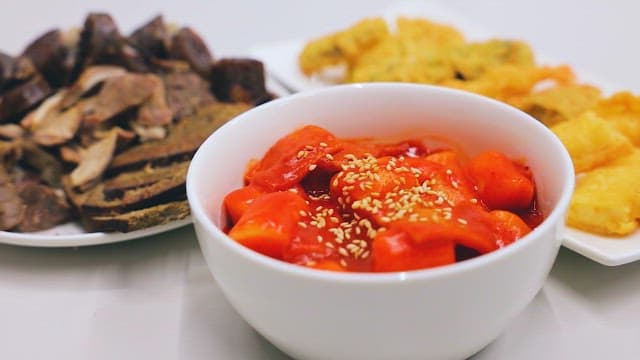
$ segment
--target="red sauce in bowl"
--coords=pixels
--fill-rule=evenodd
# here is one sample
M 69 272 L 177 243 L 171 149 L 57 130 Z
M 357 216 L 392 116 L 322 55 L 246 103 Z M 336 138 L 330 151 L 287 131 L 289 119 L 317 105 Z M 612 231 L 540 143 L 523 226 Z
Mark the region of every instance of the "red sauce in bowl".
M 338 138 L 320 127 L 309 125 L 293 132 L 278 140 L 261 159 L 250 163 L 245 174 L 245 186 L 230 193 L 223 200 L 230 222 L 228 235 L 241 244 L 265 255 L 291 263 L 318 269 L 357 272 L 382 272 L 415 270 L 450 264 L 494 251 L 515 241 L 528 233 L 544 219 L 537 209 L 535 186 L 531 172 L 523 162 L 514 161 L 497 151 L 486 151 L 468 160 L 456 150 L 443 148 L 430 149 L 421 141 L 414 139 L 388 143 Z

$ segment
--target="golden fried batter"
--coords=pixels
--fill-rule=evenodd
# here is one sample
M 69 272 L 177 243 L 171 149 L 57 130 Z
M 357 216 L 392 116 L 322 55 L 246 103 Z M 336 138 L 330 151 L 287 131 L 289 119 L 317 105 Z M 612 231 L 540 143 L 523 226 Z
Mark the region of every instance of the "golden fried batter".
M 576 188 L 570 204 L 567 222 L 569 226 L 591 232 L 607 235 L 628 235 L 639 227 L 637 220 L 640 216 L 640 164 L 638 155 L 630 155 L 634 158 L 625 159 L 622 165 L 607 166 L 599 168 L 586 174 L 577 181 Z
M 309 43 L 300 55 L 300 67 L 305 74 L 312 75 L 336 65 L 343 65 L 346 72 L 343 82 L 356 82 L 395 81 L 443 85 L 488 96 L 520 108 L 551 128 L 568 150 L 574 163 L 575 171 L 581 174 L 569 209 L 568 224 L 580 229 L 607 235 L 626 235 L 637 229 L 640 216 L 640 111 L 640 97 L 623 91 L 603 100 L 599 88 L 576 83 L 575 75 L 569 66 L 541 66 L 536 63 L 532 49 L 522 41 L 495 39 L 482 42 L 467 42 L 462 34 L 453 27 L 424 19 L 400 17 L 396 22 L 396 31 L 391 32 L 382 19 L 367 19 L 348 29 Z
M 599 102 L 593 109 L 600 117 L 612 123 L 618 130 L 629 138 L 635 146 L 640 146 L 640 97 L 627 92 L 619 92 L 610 97 Z
M 587 112 L 576 119 L 560 123 L 550 128 L 560 139 L 567 149 L 573 161 L 575 170 L 578 173 L 594 169 L 599 166 L 602 166 L 622 156 L 630 154 L 634 149 L 629 140 L 619 132 L 608 122 L 600 118 L 592 112 Z
M 594 107 L 597 102 L 601 99 L 601 93 L 599 89 L 588 85 L 571 84 L 564 86 L 556 86 L 546 90 L 531 94 L 524 98 L 518 106 L 520 108 L 548 126 L 551 126 L 578 116 L 587 110 Z
M 358 56 L 389 35 L 389 31 L 386 23 L 382 18 L 364 19 L 347 30 L 335 33 L 310 42 L 305 47 L 299 57 L 299 62 L 301 69 L 305 74 L 310 75 L 331 66 L 340 65 L 350 65 Z

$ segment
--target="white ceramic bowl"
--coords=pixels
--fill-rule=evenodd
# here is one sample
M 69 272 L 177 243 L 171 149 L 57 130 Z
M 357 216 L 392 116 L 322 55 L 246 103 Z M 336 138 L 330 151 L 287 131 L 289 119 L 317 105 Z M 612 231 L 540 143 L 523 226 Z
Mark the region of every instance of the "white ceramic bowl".
M 298 359 L 461 359 L 476 353 L 498 336 L 505 327 L 530 301 L 543 285 L 559 249 L 567 206 L 573 189 L 574 177 L 571 161 L 563 146 L 549 130 L 525 113 L 490 99 L 464 92 L 431 86 L 380 83 L 376 84 L 338 86 L 279 99 L 244 113 L 215 132 L 200 148 L 191 162 L 187 178 L 187 191 L 197 236 L 211 272 L 230 303 L 249 324 L 281 350 Z M 433 269 L 382 274 L 364 273 L 338 273 L 309 269 L 274 260 L 241 246 L 224 234 L 220 227 L 226 220 L 221 206 L 224 195 L 242 185 L 242 175 L 248 159 L 259 158 L 280 137 L 306 124 L 317 124 L 342 137 L 391 137 L 421 134 L 437 134 L 455 140 L 470 154 L 493 148 L 516 158 L 526 158 L 534 174 L 541 208 L 547 219 L 531 233 L 508 247 L 464 262 Z

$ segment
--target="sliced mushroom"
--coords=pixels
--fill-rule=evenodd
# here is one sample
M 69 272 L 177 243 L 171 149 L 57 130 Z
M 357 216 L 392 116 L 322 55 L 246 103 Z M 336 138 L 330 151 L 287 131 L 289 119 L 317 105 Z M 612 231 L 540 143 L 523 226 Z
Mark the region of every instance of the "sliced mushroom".
M 71 186 L 76 187 L 81 187 L 99 178 L 110 163 L 117 145 L 118 135 L 118 131 L 114 130 L 109 132 L 107 136 L 91 145 L 85 150 L 84 155 L 76 168 L 71 173 L 69 177 Z
M 0 136 L 1 138 L 10 139 L 12 139 L 10 140 L 22 138 L 24 135 L 24 131 L 22 127 L 16 124 L 2 124 L 4 125 L 0 125 Z
M 51 114 L 57 112 L 60 107 L 61 102 L 65 95 L 65 91 L 60 91 L 55 94 L 49 97 L 45 100 L 35 109 L 27 114 L 20 122 L 21 126 L 28 129 L 33 128 L 37 126 L 44 121 Z
M 139 137 L 140 141 L 143 142 L 154 140 L 164 139 L 167 135 L 167 129 L 163 126 L 154 125 L 148 126 L 134 122 L 130 124 L 131 127 Z
M 35 142 L 41 145 L 49 146 L 57 145 L 65 143 L 74 137 L 80 126 L 82 118 L 81 110 L 77 107 L 72 107 L 61 113 L 55 113 L 48 116 L 36 126 L 32 128 L 32 135 Z
M 85 71 L 84 70 L 77 80 L 69 89 L 62 100 L 61 107 L 66 108 L 75 104 L 81 96 L 98 84 L 108 79 L 126 74 L 126 70 L 122 67 L 107 65 L 98 65 L 87 68 Z

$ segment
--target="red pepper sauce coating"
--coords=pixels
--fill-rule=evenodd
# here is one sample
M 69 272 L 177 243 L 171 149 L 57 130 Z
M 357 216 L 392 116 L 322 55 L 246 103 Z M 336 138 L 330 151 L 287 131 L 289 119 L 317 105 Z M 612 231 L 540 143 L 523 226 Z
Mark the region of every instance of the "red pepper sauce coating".
M 224 205 L 231 222 L 229 236 L 245 246 L 276 259 L 321 270 L 360 272 L 383 272 L 415 270 L 450 264 L 497 250 L 524 236 L 544 218 L 537 208 L 533 175 L 523 162 L 517 162 L 496 151 L 485 151 L 463 163 L 463 155 L 448 149 L 429 149 L 419 140 L 413 139 L 392 143 L 338 139 L 333 134 L 317 126 L 308 125 L 289 134 L 277 141 L 260 161 L 251 161 L 244 176 L 245 186 L 230 193 L 224 198 Z

